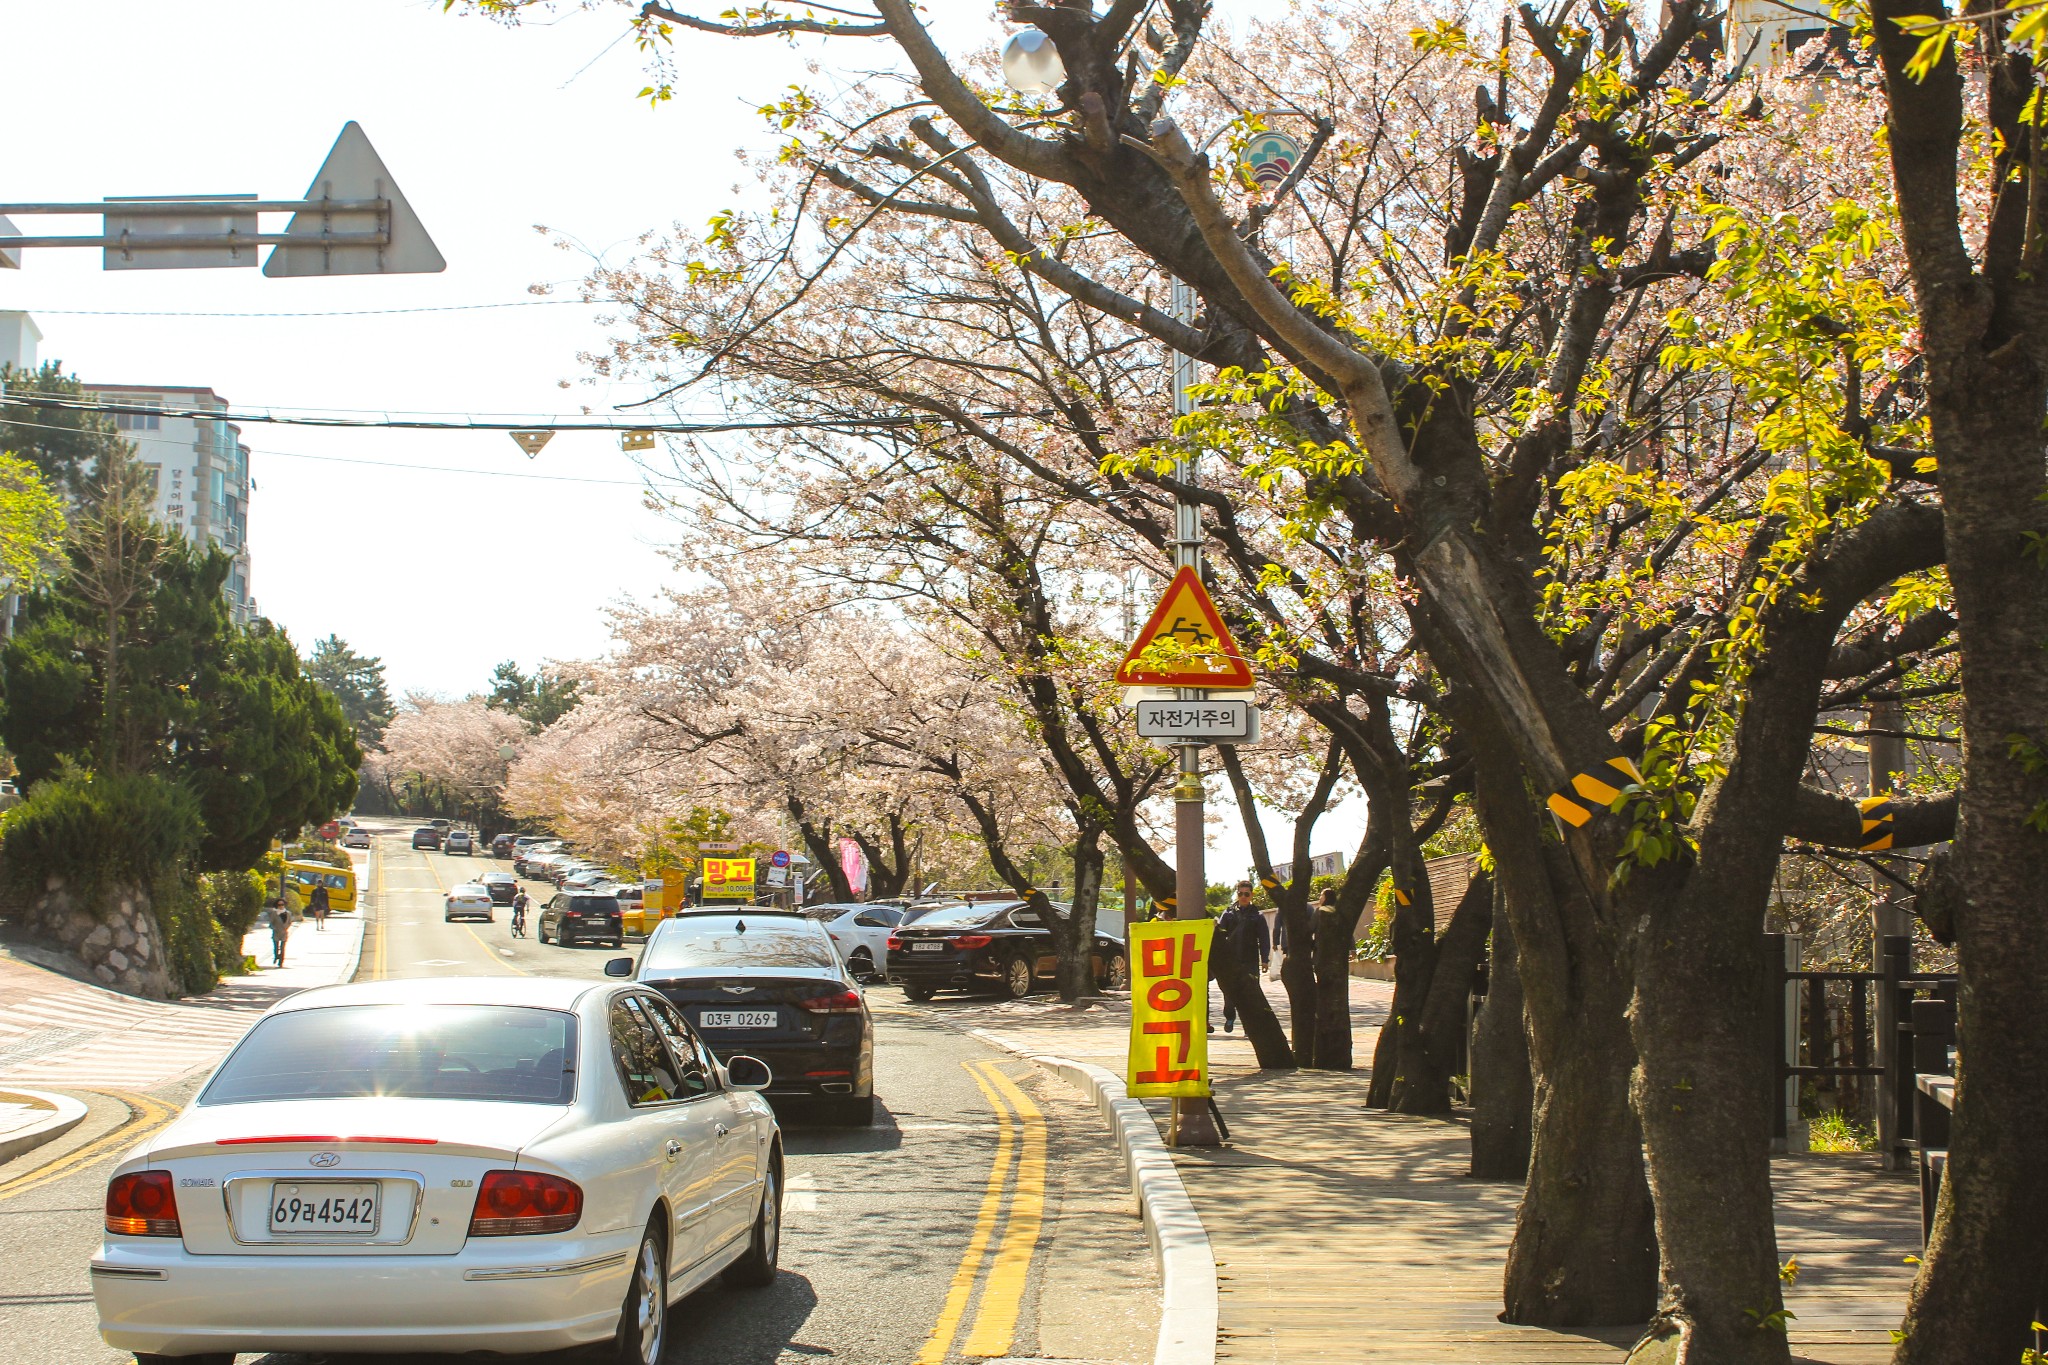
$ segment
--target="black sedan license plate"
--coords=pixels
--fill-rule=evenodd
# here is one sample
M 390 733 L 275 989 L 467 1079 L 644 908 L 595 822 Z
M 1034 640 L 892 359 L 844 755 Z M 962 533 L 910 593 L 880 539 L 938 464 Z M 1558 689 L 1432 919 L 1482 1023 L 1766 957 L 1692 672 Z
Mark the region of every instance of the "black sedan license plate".
M 913 952 L 939 952 L 944 951 L 946 945 L 941 942 L 914 942 L 910 945 Z
M 378 1230 L 380 1188 L 377 1182 L 335 1182 L 314 1181 L 294 1183 L 276 1182 L 271 1189 L 269 1228 L 273 1235 L 308 1234 L 345 1234 L 374 1236 Z

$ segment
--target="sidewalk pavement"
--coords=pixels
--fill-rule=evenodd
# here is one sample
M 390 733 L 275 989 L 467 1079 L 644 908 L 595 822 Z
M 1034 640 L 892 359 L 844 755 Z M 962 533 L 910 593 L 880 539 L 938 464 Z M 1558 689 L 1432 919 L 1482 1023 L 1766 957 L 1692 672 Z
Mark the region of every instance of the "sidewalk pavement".
M 1231 1127 L 1231 1146 L 1176 1150 L 1172 1156 L 1209 1236 L 1218 1269 L 1218 1361 L 1268 1363 L 1336 1360 L 1411 1365 L 1457 1360 L 1513 1365 L 1619 1365 L 1637 1334 L 1628 1328 L 1579 1333 L 1510 1326 L 1498 1322 L 1502 1269 L 1521 1191 L 1518 1183 L 1471 1180 L 1466 1122 L 1412 1117 L 1366 1108 L 1367 1067 L 1391 998 L 1391 982 L 1352 982 L 1357 1072 L 1259 1072 L 1241 1035 L 1211 1038 L 1217 1101 Z M 1799 1259 L 1801 1274 L 1787 1295 L 1795 1360 L 1816 1365 L 1874 1365 L 1887 1361 L 1920 1244 L 1916 1186 L 1910 1174 L 1881 1172 L 1870 1156 L 1808 1156 L 1774 1161 L 1780 1256 Z M 1123 1074 L 1129 1023 L 1127 1000 L 1073 1006 L 1036 997 L 999 1004 L 940 1001 L 932 1015 L 1024 1053 L 1091 1061 Z M 1168 1105 L 1153 1100 L 1146 1107 L 1161 1121 Z
M 346 981 L 355 971 L 364 933 L 361 913 L 330 916 L 325 933 L 306 925 L 293 925 L 283 968 L 262 967 L 252 976 L 229 977 L 207 994 L 171 1002 L 150 1001 L 113 992 L 51 971 L 7 950 L 0 948 L 0 1082 L 68 1089 L 152 1089 L 214 1064 L 273 1003 L 300 990 Z M 263 965 L 270 961 L 269 928 L 260 927 L 245 938 L 242 950 Z

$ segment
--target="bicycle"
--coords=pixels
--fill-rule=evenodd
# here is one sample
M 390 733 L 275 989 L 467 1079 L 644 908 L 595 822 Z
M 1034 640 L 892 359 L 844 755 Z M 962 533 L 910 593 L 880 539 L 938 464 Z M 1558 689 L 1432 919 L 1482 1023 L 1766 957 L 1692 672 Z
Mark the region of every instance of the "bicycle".
M 525 938 L 525 907 L 514 907 L 511 919 L 511 936 L 517 938 Z

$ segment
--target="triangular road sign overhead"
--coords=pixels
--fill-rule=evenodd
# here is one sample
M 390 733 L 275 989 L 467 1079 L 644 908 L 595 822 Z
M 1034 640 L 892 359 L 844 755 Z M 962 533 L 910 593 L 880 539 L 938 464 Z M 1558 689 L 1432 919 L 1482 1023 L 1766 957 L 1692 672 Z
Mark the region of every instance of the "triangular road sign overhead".
M 510 433 L 515 441 L 530 459 L 534 457 L 548 444 L 554 433 L 550 428 L 537 430 L 517 430 Z
M 1184 567 L 1177 571 L 1116 673 L 1115 681 L 1125 686 L 1159 686 L 1223 688 L 1247 688 L 1253 685 L 1253 675 L 1193 568 Z
M 387 201 L 389 212 L 300 210 L 285 227 L 285 236 L 306 238 L 306 244 L 277 246 L 263 265 L 263 274 L 272 277 L 388 273 L 433 273 L 445 270 L 445 261 L 360 126 L 352 120 L 346 124 L 305 195 L 306 200 Z M 386 246 L 330 245 L 322 240 L 328 235 L 370 235 L 382 228 L 389 236 Z

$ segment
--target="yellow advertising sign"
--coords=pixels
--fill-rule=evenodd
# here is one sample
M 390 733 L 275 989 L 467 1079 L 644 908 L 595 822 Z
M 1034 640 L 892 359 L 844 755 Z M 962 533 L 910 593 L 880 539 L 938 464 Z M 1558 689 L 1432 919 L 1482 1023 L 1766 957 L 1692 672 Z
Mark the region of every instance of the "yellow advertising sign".
M 1206 919 L 1137 922 L 1128 927 L 1132 997 L 1132 1022 L 1126 1092 L 1133 1097 L 1165 1096 L 1204 1097 L 1211 1093 L 1207 1054 L 1208 962 L 1214 923 Z
M 755 862 L 753 858 L 736 858 L 706 857 L 703 862 L 702 894 L 705 899 L 730 898 L 750 899 L 754 896 Z

